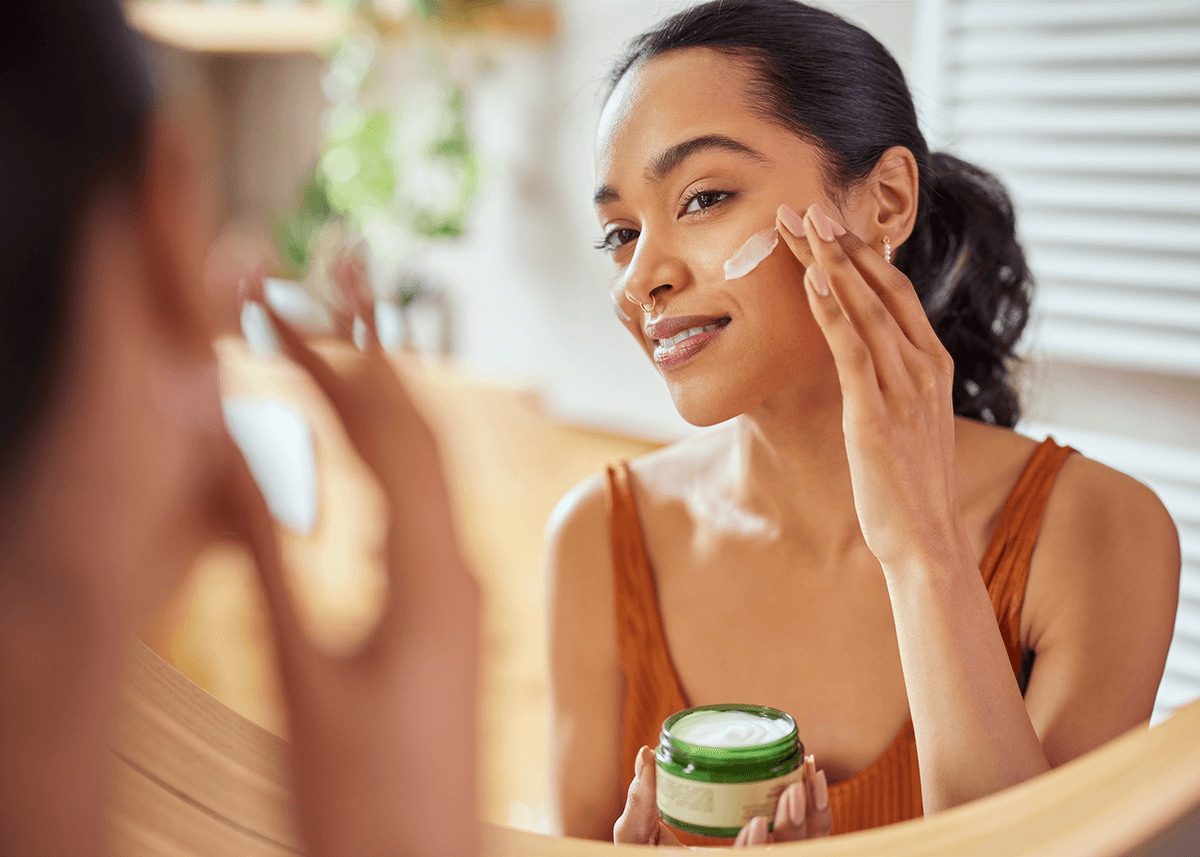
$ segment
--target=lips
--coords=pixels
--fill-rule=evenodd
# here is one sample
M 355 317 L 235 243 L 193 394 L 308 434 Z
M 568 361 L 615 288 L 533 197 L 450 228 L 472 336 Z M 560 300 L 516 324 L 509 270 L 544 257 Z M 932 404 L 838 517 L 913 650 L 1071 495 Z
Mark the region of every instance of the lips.
M 729 321 L 729 317 L 713 316 L 681 316 L 662 319 L 652 324 L 647 324 L 644 329 L 646 336 L 657 343 L 693 328 L 702 327 Z
M 653 359 L 661 368 L 672 368 L 689 360 L 721 334 L 730 321 L 729 317 L 713 317 L 688 316 L 664 319 L 645 328 L 647 336 L 655 341 Z

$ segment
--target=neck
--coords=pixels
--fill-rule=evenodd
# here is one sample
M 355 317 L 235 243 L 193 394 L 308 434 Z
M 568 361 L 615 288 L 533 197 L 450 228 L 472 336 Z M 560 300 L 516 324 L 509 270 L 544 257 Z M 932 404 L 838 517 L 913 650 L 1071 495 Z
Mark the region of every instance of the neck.
M 738 417 L 739 501 L 755 511 L 776 521 L 781 531 L 804 543 L 821 545 L 823 550 L 844 550 L 863 543 L 855 508 L 842 423 L 842 395 L 832 365 L 829 372 L 807 373 L 818 381 L 814 386 L 780 391 L 752 411 Z

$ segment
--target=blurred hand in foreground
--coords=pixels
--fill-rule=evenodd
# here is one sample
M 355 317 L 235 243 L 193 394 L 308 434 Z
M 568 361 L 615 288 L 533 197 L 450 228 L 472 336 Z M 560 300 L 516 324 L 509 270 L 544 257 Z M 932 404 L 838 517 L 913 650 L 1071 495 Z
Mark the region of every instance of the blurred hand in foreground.
M 336 657 L 321 652 L 306 637 L 288 591 L 279 556 L 275 525 L 244 461 L 238 456 L 231 469 L 228 511 L 255 556 L 272 615 L 291 736 L 296 793 L 306 844 L 314 855 L 468 855 L 477 852 L 476 789 L 476 687 L 478 668 L 480 593 L 459 552 L 435 439 L 407 394 L 379 344 L 363 284 L 363 267 L 350 257 L 338 264 L 337 277 L 362 323 L 360 358 L 336 368 L 316 353 L 287 322 L 267 308 L 284 354 L 306 370 L 331 402 L 356 450 L 375 475 L 389 504 L 389 527 L 385 550 L 389 586 L 381 620 L 361 648 L 352 656 Z

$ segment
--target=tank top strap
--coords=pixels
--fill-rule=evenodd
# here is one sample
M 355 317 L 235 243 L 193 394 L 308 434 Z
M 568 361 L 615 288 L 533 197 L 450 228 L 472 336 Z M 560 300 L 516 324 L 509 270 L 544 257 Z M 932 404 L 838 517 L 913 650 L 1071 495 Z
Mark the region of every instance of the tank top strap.
M 1030 565 L 1048 499 L 1062 465 L 1074 450 L 1068 446 L 1060 446 L 1049 436 L 1035 450 L 1009 495 L 1001 512 L 997 527 L 980 567 L 1014 671 L 1020 674 L 1023 654 L 1019 636 L 1021 615 Z
M 615 612 L 618 648 L 625 685 L 621 747 L 622 773 L 631 777 L 637 751 L 644 744 L 656 742 L 663 718 L 689 705 L 671 658 L 662 621 L 653 571 L 647 554 L 642 526 L 638 515 L 628 463 L 607 467 L 605 493 L 614 577 Z

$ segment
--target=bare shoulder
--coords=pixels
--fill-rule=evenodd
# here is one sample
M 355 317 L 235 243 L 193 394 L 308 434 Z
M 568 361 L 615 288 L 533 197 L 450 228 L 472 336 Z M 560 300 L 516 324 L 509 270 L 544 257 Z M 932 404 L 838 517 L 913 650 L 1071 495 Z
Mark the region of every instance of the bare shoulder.
M 573 614 L 572 619 L 581 619 L 580 613 L 612 606 L 612 567 L 608 534 L 605 474 L 599 473 L 588 478 L 575 487 L 558 502 L 549 519 L 546 530 L 545 555 L 550 606 L 556 613 L 566 610 Z
M 1176 595 L 1180 562 L 1178 533 L 1171 516 L 1154 491 L 1137 479 L 1077 453 L 1066 458 L 1047 503 L 1033 562 L 1077 569 L 1087 578 L 1077 582 L 1091 589 L 1101 587 L 1117 596 L 1148 587 L 1152 591 Z
M 1150 488 L 1134 478 L 1076 452 L 1065 459 L 1046 503 L 1032 559 L 1022 620 L 1022 642 L 1038 651 L 1057 636 L 1075 635 L 1083 623 L 1094 622 L 1099 630 L 1110 620 L 1109 632 L 1143 623 L 1170 630 L 1176 605 L 1180 564 L 1177 530 L 1166 508 Z M 960 462 L 973 470 L 966 475 L 966 493 L 984 497 L 982 505 L 998 508 L 1040 442 L 1009 429 L 960 420 Z
M 595 541 L 595 537 L 606 528 L 605 474 L 597 472 L 574 487 L 556 504 L 547 523 L 546 538 L 551 549 L 570 549 L 578 541 Z

